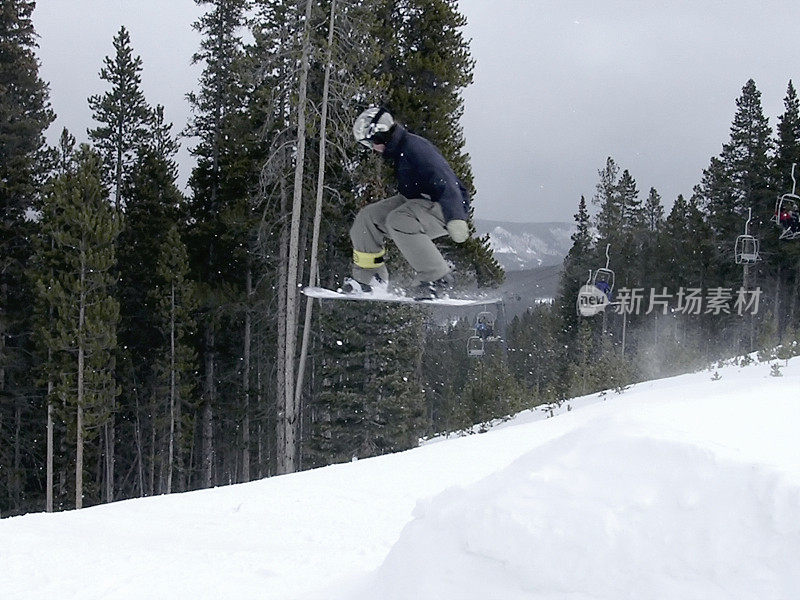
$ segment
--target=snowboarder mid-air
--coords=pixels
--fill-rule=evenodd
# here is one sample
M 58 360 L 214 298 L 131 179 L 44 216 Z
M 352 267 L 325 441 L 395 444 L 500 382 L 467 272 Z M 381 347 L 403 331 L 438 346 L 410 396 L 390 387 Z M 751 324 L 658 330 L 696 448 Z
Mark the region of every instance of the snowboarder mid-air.
M 448 234 L 456 243 L 463 243 L 469 236 L 468 224 L 469 194 L 439 150 L 429 141 L 406 130 L 383 108 L 373 107 L 362 112 L 355 121 L 353 131 L 356 140 L 395 164 L 399 194 L 364 206 L 357 215 L 350 230 L 353 252 L 352 280 L 348 280 L 342 288 L 344 292 L 371 291 L 372 286 L 388 283 L 388 272 L 384 261 L 386 237 L 390 237 L 417 275 L 413 292 L 417 299 L 435 298 L 453 287 L 452 269 L 432 240 Z

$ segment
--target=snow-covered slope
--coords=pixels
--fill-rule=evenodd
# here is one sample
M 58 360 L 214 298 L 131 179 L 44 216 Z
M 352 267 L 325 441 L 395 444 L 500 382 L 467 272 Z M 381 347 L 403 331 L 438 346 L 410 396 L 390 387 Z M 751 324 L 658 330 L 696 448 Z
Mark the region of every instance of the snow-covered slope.
M 236 598 L 353 600 L 438 598 L 450 600 L 583 599 L 800 599 L 800 359 L 795 359 L 775 378 L 766 364 L 719 369 L 719 381 L 706 372 L 637 385 L 623 393 L 575 399 L 555 411 L 529 411 L 485 434 L 430 443 L 408 452 L 240 485 L 186 494 L 129 501 L 69 513 L 28 515 L 0 521 L 0 598 L 23 599 L 167 598 L 171 599 Z

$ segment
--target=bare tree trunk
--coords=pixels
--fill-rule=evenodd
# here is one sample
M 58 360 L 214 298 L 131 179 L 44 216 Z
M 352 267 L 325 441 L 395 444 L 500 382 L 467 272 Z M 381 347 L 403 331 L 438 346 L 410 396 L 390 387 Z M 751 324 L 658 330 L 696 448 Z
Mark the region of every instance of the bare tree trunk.
M 21 502 L 22 489 L 21 450 L 22 412 L 22 406 L 19 400 L 15 401 L 14 422 L 14 458 L 12 471 L 14 504 L 17 510 L 19 509 Z
M 53 408 L 51 400 L 53 385 L 51 377 L 48 374 L 47 395 L 47 445 L 46 468 L 46 512 L 53 512 L 53 483 L 54 475 L 53 471 L 54 455 L 54 438 Z M 51 363 L 52 350 L 48 350 L 48 364 Z
M 83 455 L 84 447 L 83 423 L 84 381 L 85 343 L 83 336 L 86 304 L 85 289 L 85 255 L 81 250 L 79 312 L 78 335 L 77 395 L 77 421 L 76 426 L 77 430 L 76 449 L 76 469 L 75 504 L 76 509 L 82 508 L 83 486 Z
M 287 319 L 286 306 L 286 294 L 289 241 L 287 225 L 282 223 L 279 244 L 278 292 L 277 329 L 277 357 L 276 416 L 275 428 L 277 455 L 281 456 L 282 450 L 286 445 L 285 438 L 287 429 L 284 424 L 286 413 L 286 372 L 285 368 L 286 358 L 285 348 L 286 344 L 286 328 L 285 324 Z M 281 178 L 280 187 L 281 207 L 280 212 L 281 216 L 287 215 L 287 201 L 285 185 L 285 181 Z
M 242 438 L 243 449 L 242 456 L 242 481 L 246 482 L 250 481 L 250 377 L 252 316 L 250 306 L 250 300 L 252 293 L 252 267 L 248 258 L 246 274 L 245 328 L 244 333 L 243 366 L 243 420 L 242 427 L 243 431 Z
M 79 404 L 77 408 L 77 419 L 76 424 L 77 430 L 76 453 L 76 481 L 75 504 L 76 509 L 82 508 L 83 466 L 83 407 Z
M 6 360 L 5 353 L 6 343 L 5 339 L 6 331 L 6 323 L 4 307 L 7 306 L 8 285 L 3 282 L 0 286 L 0 397 L 3 397 L 5 389 L 5 370 Z M 3 417 L 0 411 L 0 431 L 2 433 Z M 0 444 L 4 443 L 4 440 L 0 439 Z
M 106 502 L 114 502 L 114 480 L 115 448 L 115 418 L 114 414 L 115 408 L 115 399 L 111 398 L 111 413 L 104 427 L 105 437 L 106 471 L 105 475 L 106 479 Z
M 798 292 L 800 289 L 800 263 L 795 270 L 794 279 L 794 284 L 792 287 L 789 305 L 789 320 L 787 324 L 788 327 L 793 327 L 795 324 L 795 315 L 797 314 Z
M 284 434 L 284 446 L 279 450 L 278 473 L 290 473 L 297 470 L 297 459 L 299 439 L 298 430 L 300 423 L 298 406 L 295 400 L 294 389 L 294 373 L 297 329 L 295 325 L 298 307 L 298 277 L 299 245 L 305 155 L 307 84 L 310 65 L 310 51 L 311 47 L 310 28 L 312 0 L 306 0 L 299 90 L 297 136 L 292 214 L 290 234 L 287 280 L 287 306 L 285 358 L 285 412 L 283 420 Z
M 122 168 L 122 148 L 117 144 L 116 152 L 117 156 L 115 179 L 115 208 L 118 214 L 121 209 Z M 117 139 L 122 138 L 122 123 L 118 124 Z
M 318 266 L 319 233 L 320 231 L 325 173 L 327 136 L 326 135 L 329 87 L 332 58 L 332 51 L 336 5 L 336 0 L 332 0 L 330 11 L 324 80 L 323 86 L 320 131 L 318 176 L 317 181 L 316 200 L 312 240 L 311 260 L 309 274 L 309 286 L 316 285 Z M 310 335 L 313 301 L 312 297 L 307 297 L 303 335 L 295 395 L 295 404 L 301 407 L 301 401 Z
M 3 307 L 7 306 L 8 290 L 8 286 L 5 282 L 0 285 L 0 394 L 4 393 L 5 385 L 5 366 L 6 364 L 5 355 L 6 339 L 5 341 L 6 329 L 6 321 Z
M 157 406 L 155 390 L 152 390 L 150 400 L 151 407 L 150 410 L 151 420 L 150 435 L 150 456 L 148 476 L 148 494 L 152 496 L 157 494 L 157 489 L 155 485 L 155 479 L 156 459 L 158 455 L 156 447 L 157 410 Z
M 256 382 L 255 386 L 256 392 L 256 405 L 259 412 L 259 417 L 257 427 L 257 475 L 259 479 L 265 476 L 269 471 L 269 469 L 264 470 L 264 431 L 268 429 L 268 424 L 266 427 L 262 424 L 266 421 L 267 413 L 264 403 L 265 397 L 262 380 L 263 361 L 262 342 L 259 336 L 256 343 Z
M 206 375 L 205 398 L 202 419 L 202 427 L 203 453 L 202 457 L 204 478 L 204 487 L 209 488 L 213 486 L 214 480 L 213 474 L 214 466 L 213 427 L 213 403 L 215 396 L 214 370 L 215 366 L 214 346 L 215 338 L 213 330 L 209 327 L 206 332 L 206 348 L 205 363 Z
M 135 394 L 135 404 L 136 416 L 135 431 L 137 458 L 138 467 L 137 468 L 137 480 L 139 488 L 140 497 L 145 496 L 144 479 L 144 455 L 142 435 L 142 429 L 140 417 L 140 412 L 138 390 Z
M 169 427 L 168 450 L 168 458 L 166 480 L 166 494 L 172 493 L 173 470 L 175 439 L 176 411 L 176 375 L 175 371 L 176 367 L 175 352 L 175 286 L 173 282 L 171 286 L 170 305 L 170 371 L 169 404 L 170 418 Z
M 774 324 L 777 340 L 778 344 L 783 337 L 781 313 L 782 289 L 781 284 L 783 275 L 782 270 L 779 265 L 777 271 L 775 297 L 774 320 Z

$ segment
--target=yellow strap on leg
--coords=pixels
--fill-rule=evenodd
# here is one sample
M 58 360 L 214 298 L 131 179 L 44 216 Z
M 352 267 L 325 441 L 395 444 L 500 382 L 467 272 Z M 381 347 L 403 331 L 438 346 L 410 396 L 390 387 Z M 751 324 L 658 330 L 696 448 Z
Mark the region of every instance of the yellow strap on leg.
M 375 269 L 381 267 L 384 262 L 385 249 L 382 249 L 378 252 L 373 253 L 363 252 L 353 249 L 353 261 L 356 266 L 366 269 Z

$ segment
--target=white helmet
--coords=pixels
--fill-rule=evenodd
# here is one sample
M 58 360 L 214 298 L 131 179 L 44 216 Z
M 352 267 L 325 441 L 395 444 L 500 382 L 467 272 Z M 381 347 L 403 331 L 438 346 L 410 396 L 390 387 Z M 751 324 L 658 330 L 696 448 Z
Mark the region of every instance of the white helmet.
M 387 133 L 395 123 L 393 116 L 383 108 L 373 107 L 365 110 L 358 116 L 353 125 L 353 134 L 357 142 L 371 149 L 373 143 L 384 143 L 388 140 L 386 135 L 378 135 Z

